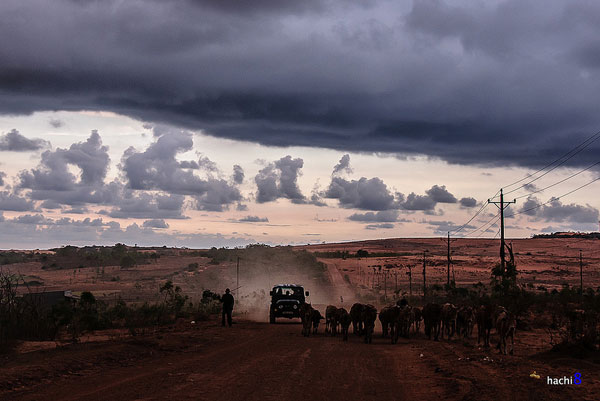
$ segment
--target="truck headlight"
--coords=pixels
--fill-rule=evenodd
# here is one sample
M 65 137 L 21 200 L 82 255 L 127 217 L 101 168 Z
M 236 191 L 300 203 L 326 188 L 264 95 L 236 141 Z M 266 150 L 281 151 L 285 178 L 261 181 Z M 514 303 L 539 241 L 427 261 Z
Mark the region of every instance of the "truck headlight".
M 297 309 L 299 307 L 297 305 L 293 305 L 293 309 Z
M 283 309 L 283 305 L 279 305 L 279 309 Z

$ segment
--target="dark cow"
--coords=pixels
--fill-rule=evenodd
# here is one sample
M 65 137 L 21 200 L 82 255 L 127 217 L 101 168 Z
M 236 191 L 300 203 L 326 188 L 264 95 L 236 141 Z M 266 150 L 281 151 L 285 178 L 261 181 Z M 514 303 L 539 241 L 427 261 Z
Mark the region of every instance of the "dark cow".
M 352 321 L 353 329 L 353 333 L 357 335 L 362 335 L 363 333 L 364 325 L 362 319 L 362 313 L 365 305 L 359 303 L 355 303 L 351 308 L 350 312 L 350 316 Z
M 403 307 L 399 307 L 398 315 L 396 321 L 396 330 L 395 334 L 397 339 L 400 335 L 406 338 L 410 338 L 409 337 L 410 328 L 414 320 L 414 312 L 411 306 L 407 305 Z
M 315 334 L 317 334 L 319 323 L 320 325 L 320 320 L 324 319 L 322 315 L 319 310 L 315 309 L 313 309 L 313 312 L 311 318 L 312 322 L 313 332 Z
M 442 315 L 441 320 L 442 324 L 441 333 L 441 337 L 443 338 L 445 333 L 448 339 L 451 339 L 454 334 L 456 330 L 457 308 L 452 303 L 447 303 L 442 306 Z
M 414 317 L 414 323 L 415 333 L 418 333 L 420 329 L 420 323 L 422 319 L 422 312 L 421 308 L 415 307 L 413 307 Z
M 345 308 L 338 308 L 337 311 L 337 322 L 339 323 L 343 341 L 348 341 L 348 330 L 351 323 L 351 320 L 350 315 L 346 310 Z
M 438 341 L 438 338 L 440 330 L 440 323 L 442 315 L 442 306 L 438 304 L 434 303 L 429 303 L 423 307 L 422 314 L 423 319 L 424 323 L 425 333 L 430 340 L 432 333 L 435 341 Z
M 387 306 L 382 309 L 379 314 L 379 319 L 382 326 L 382 337 L 386 337 L 388 333 L 390 326 L 392 327 L 392 331 L 394 330 L 393 327 L 394 322 L 393 317 L 394 310 L 395 306 Z
M 300 315 L 302 323 L 302 332 L 303 336 L 307 337 L 311 336 L 310 335 L 312 324 L 312 316 L 314 310 L 310 304 L 306 303 L 300 306 Z
M 325 317 L 326 323 L 326 330 L 325 328 L 326 333 L 330 333 L 334 336 L 336 335 L 337 329 L 337 307 L 336 307 L 332 305 L 328 305 L 326 309 L 326 313 Z
M 507 337 L 511 339 L 510 353 L 512 356 L 514 349 L 514 337 L 516 329 L 516 319 L 514 315 L 510 313 L 503 309 L 498 315 L 496 319 L 496 329 L 499 335 L 499 341 L 497 347 L 502 354 L 506 355 L 507 341 Z
M 469 306 L 463 306 L 458 309 L 456 321 L 456 330 L 458 336 L 463 336 L 464 340 L 470 337 L 473 325 L 474 317 L 473 308 Z
M 370 305 L 365 305 L 362 311 L 361 318 L 364 324 L 364 331 L 365 337 L 364 342 L 370 344 L 372 341 L 372 337 L 374 329 L 376 318 L 377 320 L 377 310 L 374 306 L 369 304 Z
M 478 338 L 477 343 L 479 344 L 482 338 L 484 343 L 484 347 L 490 347 L 490 333 L 493 326 L 494 320 L 494 307 L 489 304 L 484 304 L 479 307 L 477 311 L 476 317 L 478 329 Z

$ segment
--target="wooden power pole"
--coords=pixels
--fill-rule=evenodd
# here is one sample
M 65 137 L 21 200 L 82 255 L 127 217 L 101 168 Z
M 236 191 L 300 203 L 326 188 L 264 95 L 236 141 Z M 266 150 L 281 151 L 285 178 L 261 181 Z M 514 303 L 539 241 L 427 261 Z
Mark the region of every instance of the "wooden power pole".
M 423 254 L 423 295 L 425 298 L 426 294 L 426 251 L 424 251 Z
M 500 254 L 502 274 L 504 275 L 506 269 L 505 250 L 505 241 L 504 218 L 504 209 L 508 207 L 511 203 L 516 203 L 516 199 L 512 201 L 508 202 L 504 201 L 503 189 L 501 187 L 500 192 L 500 200 L 499 202 L 488 200 L 488 203 L 494 204 L 499 208 L 500 212 L 500 220 L 501 228 L 500 226 L 501 238 Z

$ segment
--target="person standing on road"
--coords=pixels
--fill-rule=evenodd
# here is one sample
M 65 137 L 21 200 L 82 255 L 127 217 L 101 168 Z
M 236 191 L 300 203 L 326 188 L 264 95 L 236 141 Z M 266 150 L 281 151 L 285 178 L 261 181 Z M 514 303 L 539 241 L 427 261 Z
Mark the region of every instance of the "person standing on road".
M 222 318 L 222 325 L 224 328 L 226 324 L 225 320 L 227 316 L 227 322 L 229 327 L 233 326 L 232 325 L 232 312 L 234 304 L 234 298 L 230 292 L 230 288 L 226 288 L 225 293 L 221 298 L 221 302 L 223 303 Z

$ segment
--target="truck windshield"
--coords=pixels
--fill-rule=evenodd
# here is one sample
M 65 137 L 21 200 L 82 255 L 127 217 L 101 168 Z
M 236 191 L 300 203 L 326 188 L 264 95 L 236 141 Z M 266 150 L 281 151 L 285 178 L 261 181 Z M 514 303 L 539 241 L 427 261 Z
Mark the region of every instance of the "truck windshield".
M 287 297 L 285 296 L 293 297 L 297 297 L 302 295 L 302 288 L 296 287 L 277 287 L 274 292 L 275 296 L 280 296 Z

